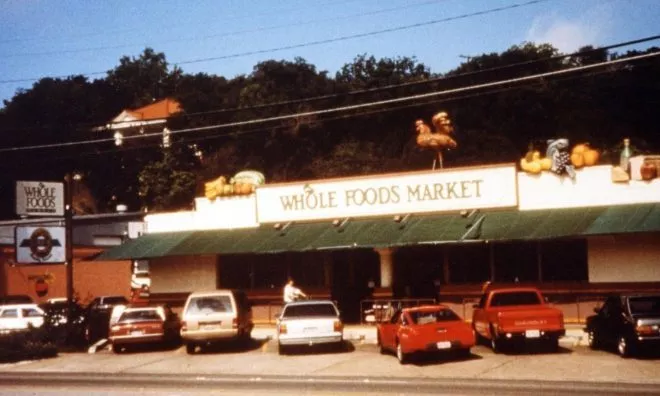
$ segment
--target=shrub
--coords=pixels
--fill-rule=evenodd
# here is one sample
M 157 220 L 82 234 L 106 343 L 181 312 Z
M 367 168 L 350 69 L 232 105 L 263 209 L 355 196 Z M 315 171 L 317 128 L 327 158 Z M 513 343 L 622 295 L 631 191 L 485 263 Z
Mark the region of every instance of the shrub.
M 56 356 L 58 352 L 57 346 L 50 340 L 46 331 L 42 328 L 31 328 L 26 330 L 0 334 L 0 362 L 13 362 L 17 361 L 52 357 Z

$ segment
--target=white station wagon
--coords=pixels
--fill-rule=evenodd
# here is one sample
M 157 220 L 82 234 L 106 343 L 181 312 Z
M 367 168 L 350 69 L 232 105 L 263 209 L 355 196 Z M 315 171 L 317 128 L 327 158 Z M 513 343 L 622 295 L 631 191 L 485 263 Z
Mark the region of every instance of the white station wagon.
M 278 350 L 280 354 L 285 353 L 288 346 L 295 346 L 325 344 L 334 344 L 341 348 L 343 344 L 343 324 L 339 316 L 339 311 L 333 302 L 328 300 L 321 300 L 317 301 L 299 301 L 286 304 L 277 321 L 277 328 Z
M 35 304 L 16 304 L 14 305 L 6 305 L 0 306 L 0 333 L 15 331 L 25 330 L 31 327 L 41 327 L 44 323 L 44 311 Z

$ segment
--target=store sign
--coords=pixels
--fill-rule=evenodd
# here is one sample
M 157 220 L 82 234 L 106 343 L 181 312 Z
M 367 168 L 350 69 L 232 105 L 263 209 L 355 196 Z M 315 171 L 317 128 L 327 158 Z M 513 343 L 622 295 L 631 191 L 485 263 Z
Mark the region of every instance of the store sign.
M 16 181 L 16 214 L 30 216 L 64 216 L 65 209 L 64 196 L 64 187 L 63 183 L 53 182 Z
M 65 227 L 47 227 L 21 226 L 15 228 L 16 254 L 16 262 L 23 264 L 52 263 L 61 263 L 65 262 Z
M 517 203 L 517 173 L 514 164 L 490 167 L 446 169 L 433 171 L 328 180 L 315 182 L 258 186 L 256 191 L 258 219 L 260 223 L 328 219 L 341 219 L 349 217 L 363 217 L 387 215 L 401 215 L 417 213 L 428 213 L 478 209 L 515 207 Z

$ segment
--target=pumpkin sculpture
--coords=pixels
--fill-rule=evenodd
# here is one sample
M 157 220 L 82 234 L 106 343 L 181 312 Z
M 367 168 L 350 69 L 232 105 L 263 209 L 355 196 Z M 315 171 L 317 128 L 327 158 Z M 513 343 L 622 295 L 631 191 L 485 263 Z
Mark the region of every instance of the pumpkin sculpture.
M 419 147 L 436 151 L 437 160 L 441 169 L 443 165 L 442 150 L 446 148 L 452 149 L 457 147 L 457 143 L 450 135 L 453 133 L 454 129 L 447 113 L 442 111 L 432 116 L 432 123 L 435 128 L 433 133 L 430 127 L 425 124 L 423 120 L 417 120 L 415 124 L 417 134 L 416 142 Z M 433 168 L 435 168 L 435 159 Z
M 580 168 L 584 166 L 591 166 L 595 165 L 598 161 L 600 154 L 598 151 L 591 148 L 588 143 L 582 143 L 574 146 L 571 152 L 571 162 L 575 168 Z

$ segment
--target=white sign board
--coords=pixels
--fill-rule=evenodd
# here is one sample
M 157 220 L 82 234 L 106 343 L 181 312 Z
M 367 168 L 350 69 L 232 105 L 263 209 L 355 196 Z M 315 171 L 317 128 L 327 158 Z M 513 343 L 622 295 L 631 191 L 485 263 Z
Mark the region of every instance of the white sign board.
M 258 219 L 260 223 L 376 216 L 442 212 L 476 209 L 517 207 L 517 172 L 514 164 L 509 165 L 475 168 L 460 168 L 410 173 L 315 181 L 259 186 L 256 191 Z
M 40 263 L 62 263 L 66 261 L 65 242 L 66 234 L 65 227 L 54 227 L 20 226 L 15 228 L 16 254 L 16 259 L 17 263 L 27 263 L 31 264 Z
M 64 184 L 57 182 L 21 181 L 16 181 L 16 215 L 41 216 L 64 216 L 65 211 L 64 192 Z

